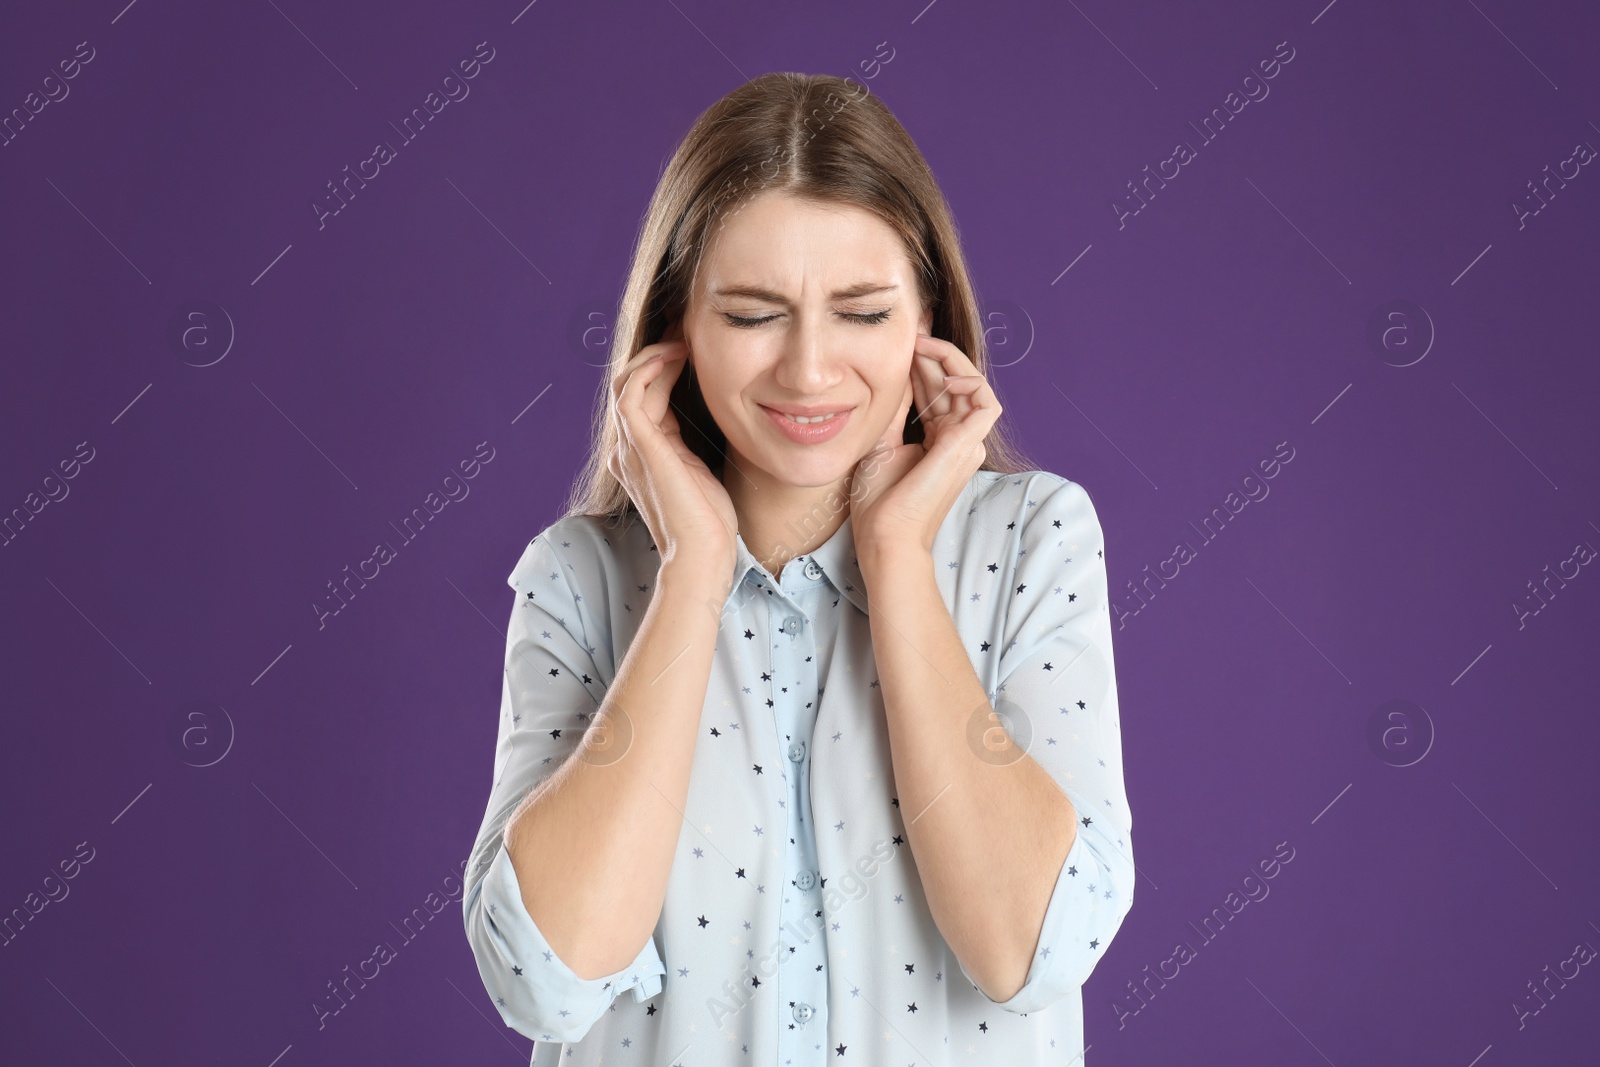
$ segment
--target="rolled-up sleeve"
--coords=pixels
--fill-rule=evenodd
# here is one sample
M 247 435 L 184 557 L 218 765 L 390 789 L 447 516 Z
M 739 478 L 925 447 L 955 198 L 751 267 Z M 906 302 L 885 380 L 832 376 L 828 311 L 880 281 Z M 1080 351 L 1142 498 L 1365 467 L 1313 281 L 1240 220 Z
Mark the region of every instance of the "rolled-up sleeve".
M 619 994 L 632 989 L 635 1001 L 641 1002 L 660 992 L 665 968 L 653 936 L 633 962 L 614 974 L 592 979 L 581 979 L 551 948 L 523 905 L 518 880 L 508 853 L 502 844 L 492 860 L 482 882 L 476 914 L 467 919 L 480 974 L 507 1024 L 532 1038 L 562 1042 L 580 1040 Z
M 462 908 L 466 934 L 487 992 L 507 1025 L 533 1040 L 578 1042 L 621 993 L 631 990 L 637 1002 L 659 993 L 666 970 L 653 935 L 630 965 L 611 975 L 583 980 L 555 953 L 525 907 L 518 876 L 504 842 L 505 826 L 518 806 L 575 751 L 605 692 L 606 681 L 591 652 L 593 635 L 605 623 L 588 604 L 573 588 L 600 578 L 580 552 L 567 561 L 553 548 L 547 531 L 534 538 L 507 579 L 517 594 L 508 629 L 492 793 L 469 862 Z
M 1043 471 L 1030 485 L 1022 517 L 1018 560 L 1010 586 L 999 685 L 991 704 L 1013 740 L 1047 771 L 1075 808 L 1076 837 L 1059 871 L 1025 984 L 999 1007 L 1015 1013 L 1037 1012 L 1083 986 L 1132 907 L 1136 871 L 1131 846 L 1131 817 L 1125 791 L 1103 535 L 1094 506 L 1082 485 Z

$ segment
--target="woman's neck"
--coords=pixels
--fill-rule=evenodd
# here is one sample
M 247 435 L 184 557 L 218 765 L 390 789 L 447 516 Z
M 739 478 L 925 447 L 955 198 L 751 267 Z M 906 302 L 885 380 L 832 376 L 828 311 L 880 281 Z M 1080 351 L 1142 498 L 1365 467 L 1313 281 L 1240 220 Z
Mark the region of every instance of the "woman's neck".
M 733 471 L 731 480 L 724 478 L 724 485 L 733 503 L 739 524 L 738 532 L 751 554 L 775 577 L 781 577 L 782 568 L 789 560 L 812 551 L 823 544 L 839 529 L 849 515 L 848 496 L 849 475 L 832 486 L 796 486 L 783 483 L 745 465 L 743 469 L 751 478 Z

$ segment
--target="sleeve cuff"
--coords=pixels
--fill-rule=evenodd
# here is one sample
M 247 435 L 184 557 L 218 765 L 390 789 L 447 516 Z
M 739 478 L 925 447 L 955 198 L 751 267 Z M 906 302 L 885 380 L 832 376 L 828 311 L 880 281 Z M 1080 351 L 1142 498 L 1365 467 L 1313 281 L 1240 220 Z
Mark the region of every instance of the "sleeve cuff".
M 1099 823 L 1092 823 L 1093 831 L 1081 825 L 1082 813 L 1093 811 L 1075 791 L 1066 791 L 1079 815 L 1079 826 L 1056 880 L 1025 983 L 1009 1000 L 994 1003 L 1005 1011 L 1021 1014 L 1042 1010 L 1082 987 L 1121 924 L 1132 904 L 1132 860 L 1099 832 Z
M 555 953 L 523 904 L 520 885 L 509 855 L 502 841 L 482 881 L 479 909 L 483 946 L 477 954 L 481 976 L 507 1024 L 527 1036 L 546 1041 L 579 1041 L 619 994 L 631 989 L 637 1004 L 661 992 L 665 967 L 652 935 L 633 962 L 612 975 L 583 980 Z

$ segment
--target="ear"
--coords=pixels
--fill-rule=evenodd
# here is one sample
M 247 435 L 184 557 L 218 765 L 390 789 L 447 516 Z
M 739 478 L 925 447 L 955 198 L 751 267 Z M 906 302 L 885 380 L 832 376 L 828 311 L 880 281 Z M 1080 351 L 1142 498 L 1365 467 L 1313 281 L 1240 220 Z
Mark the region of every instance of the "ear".
M 923 310 L 919 322 L 919 333 L 924 334 L 931 334 L 932 317 L 932 308 Z

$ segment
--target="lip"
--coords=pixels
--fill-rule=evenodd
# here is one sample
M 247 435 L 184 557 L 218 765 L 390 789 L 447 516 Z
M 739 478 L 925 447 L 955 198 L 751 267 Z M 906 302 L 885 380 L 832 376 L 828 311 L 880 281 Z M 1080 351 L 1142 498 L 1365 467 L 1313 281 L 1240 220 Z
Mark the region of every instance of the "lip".
M 770 405 L 762 404 L 761 406 L 784 414 L 807 417 L 828 414 L 834 412 L 845 412 L 850 410 L 850 406 L 811 405 L 807 406 L 795 405 Z
M 801 407 L 790 405 L 776 407 L 759 404 L 775 428 L 793 443 L 802 444 L 818 444 L 831 439 L 840 433 L 849 419 L 852 409 L 848 408 L 810 407 Z M 810 425 L 802 425 L 791 421 L 784 415 L 789 413 L 807 416 L 829 413 L 833 411 L 839 412 L 835 417 L 823 423 Z

